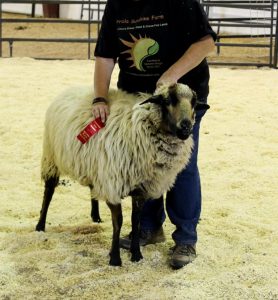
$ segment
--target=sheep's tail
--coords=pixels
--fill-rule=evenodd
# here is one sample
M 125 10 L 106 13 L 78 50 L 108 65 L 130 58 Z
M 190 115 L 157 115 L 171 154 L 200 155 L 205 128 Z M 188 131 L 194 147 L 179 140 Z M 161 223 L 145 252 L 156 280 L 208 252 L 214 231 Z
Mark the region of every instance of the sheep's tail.
M 41 162 L 41 179 L 44 181 L 52 177 L 54 177 L 58 178 L 60 175 L 58 168 L 55 163 L 53 151 L 49 141 L 51 140 L 48 137 L 47 131 L 45 129 L 43 144 L 43 150 Z

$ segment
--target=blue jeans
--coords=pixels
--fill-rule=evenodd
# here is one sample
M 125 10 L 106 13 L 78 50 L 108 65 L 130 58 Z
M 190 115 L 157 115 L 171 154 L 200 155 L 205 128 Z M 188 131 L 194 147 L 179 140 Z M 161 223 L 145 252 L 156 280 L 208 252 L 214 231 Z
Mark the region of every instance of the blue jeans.
M 176 244 L 195 244 L 197 241 L 197 226 L 201 211 L 201 188 L 199 172 L 197 163 L 199 139 L 199 132 L 201 120 L 206 111 L 198 111 L 193 129 L 194 148 L 188 165 L 178 175 L 175 183 L 172 189 L 166 193 L 166 207 L 167 213 L 172 223 L 176 226 L 176 230 L 173 232 L 172 237 Z M 144 205 L 141 218 L 141 229 L 146 230 L 155 230 L 162 226 L 166 216 L 165 215 L 163 197 L 153 200 L 148 200 Z

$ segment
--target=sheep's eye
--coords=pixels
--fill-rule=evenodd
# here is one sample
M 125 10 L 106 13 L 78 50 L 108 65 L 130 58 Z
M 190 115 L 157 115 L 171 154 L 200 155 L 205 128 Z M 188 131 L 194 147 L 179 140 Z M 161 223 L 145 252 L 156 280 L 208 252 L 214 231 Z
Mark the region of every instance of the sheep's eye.
M 172 104 L 170 99 L 168 98 L 169 99 L 165 99 L 164 102 L 166 105 L 166 106 L 170 106 Z

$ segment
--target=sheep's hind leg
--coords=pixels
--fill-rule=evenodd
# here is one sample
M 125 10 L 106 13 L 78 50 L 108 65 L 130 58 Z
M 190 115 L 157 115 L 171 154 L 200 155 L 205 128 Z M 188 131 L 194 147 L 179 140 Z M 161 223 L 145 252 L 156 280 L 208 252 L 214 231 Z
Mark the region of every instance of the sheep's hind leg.
M 36 226 L 36 231 L 45 231 L 45 225 L 48 208 L 50 204 L 55 188 L 58 184 L 59 180 L 59 177 L 50 177 L 49 179 L 45 180 L 45 186 L 44 195 L 43 199 L 42 208 L 40 212 L 40 218 L 38 223 Z
M 101 223 L 102 221 L 100 217 L 99 210 L 99 201 L 93 198 L 91 200 L 91 217 L 93 222 L 97 223 Z
M 100 217 L 99 210 L 99 204 L 98 200 L 95 199 L 91 197 L 91 218 L 93 222 L 97 223 L 101 223 L 102 221 Z M 90 189 L 92 195 L 92 186 L 90 186 Z
M 130 248 L 131 256 L 131 261 L 136 262 L 140 261 L 143 257 L 140 250 L 140 243 L 139 245 L 140 239 L 140 222 L 141 214 L 144 202 L 144 198 L 142 198 L 142 196 L 135 193 L 133 193 L 132 196 L 132 218 L 131 216 L 132 226 L 131 244 Z
M 113 228 L 113 233 L 112 244 L 110 254 L 110 259 L 109 264 L 113 266 L 121 266 L 122 264 L 120 256 L 120 250 L 119 243 L 120 233 L 123 221 L 121 204 L 115 205 L 113 205 L 107 202 L 107 204 L 111 211 L 112 220 Z

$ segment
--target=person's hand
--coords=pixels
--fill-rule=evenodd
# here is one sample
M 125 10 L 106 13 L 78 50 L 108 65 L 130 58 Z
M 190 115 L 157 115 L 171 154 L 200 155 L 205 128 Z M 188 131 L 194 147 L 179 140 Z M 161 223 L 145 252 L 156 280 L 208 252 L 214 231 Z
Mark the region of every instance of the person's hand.
M 174 74 L 169 70 L 168 70 L 164 72 L 158 80 L 156 84 L 156 88 L 158 88 L 163 85 L 169 85 L 167 86 L 174 84 L 178 83 L 177 82 L 177 79 L 175 75 L 176 74 Z
M 94 115 L 95 119 L 100 117 L 102 122 L 105 123 L 109 114 L 109 109 L 107 103 L 103 102 L 97 102 L 99 103 L 94 103 L 92 109 L 93 117 Z
M 165 71 L 158 80 L 156 84 L 156 88 L 154 92 L 155 95 L 160 94 L 166 92 L 167 87 L 171 86 L 177 83 L 177 81 L 175 77 L 171 75 L 172 74 L 168 71 Z

